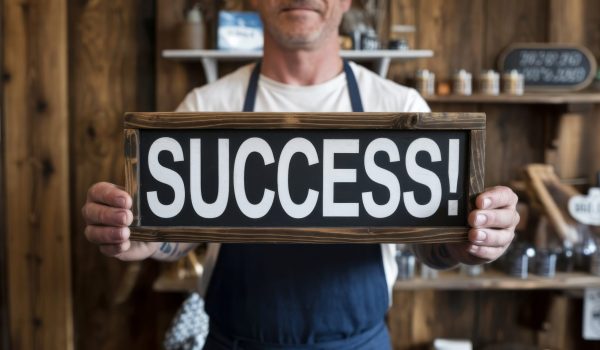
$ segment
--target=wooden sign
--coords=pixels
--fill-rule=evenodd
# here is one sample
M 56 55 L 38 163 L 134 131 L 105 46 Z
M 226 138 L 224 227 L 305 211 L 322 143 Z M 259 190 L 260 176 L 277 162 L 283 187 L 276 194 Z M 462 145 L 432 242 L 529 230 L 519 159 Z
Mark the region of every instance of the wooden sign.
M 596 74 L 596 62 L 592 53 L 585 47 L 578 45 L 543 43 L 523 43 L 509 46 L 499 57 L 499 71 L 505 72 L 515 69 L 524 75 L 525 89 L 529 91 L 574 91 L 583 89 L 591 83 Z
M 485 114 L 479 113 L 428 114 L 402 113 L 325 113 L 317 114 L 271 113 L 130 113 L 125 116 L 126 187 L 134 200 L 134 222 L 131 227 L 132 239 L 152 241 L 237 242 L 444 242 L 465 240 L 468 232 L 467 216 L 471 208 L 470 199 L 483 190 L 484 162 Z
M 580 195 L 570 198 L 568 206 L 569 212 L 574 219 L 583 224 L 589 225 L 600 226 L 600 188 L 591 188 L 589 191 L 588 196 Z

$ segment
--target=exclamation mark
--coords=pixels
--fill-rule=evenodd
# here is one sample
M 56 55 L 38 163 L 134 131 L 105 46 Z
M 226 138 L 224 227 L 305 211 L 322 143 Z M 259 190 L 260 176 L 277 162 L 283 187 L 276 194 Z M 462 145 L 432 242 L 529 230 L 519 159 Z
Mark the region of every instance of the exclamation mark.
M 459 139 L 450 139 L 449 142 L 448 170 L 449 186 L 449 193 L 456 193 L 457 191 L 458 174 L 459 164 L 459 156 L 460 158 L 459 149 Z M 458 216 L 458 200 L 448 200 L 448 216 Z

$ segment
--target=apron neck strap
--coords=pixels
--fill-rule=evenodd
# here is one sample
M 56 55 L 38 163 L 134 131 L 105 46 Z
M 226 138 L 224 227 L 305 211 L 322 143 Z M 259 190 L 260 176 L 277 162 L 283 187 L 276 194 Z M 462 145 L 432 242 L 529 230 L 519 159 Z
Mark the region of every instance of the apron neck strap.
M 344 60 L 343 63 L 352 110 L 354 112 L 364 112 L 364 110 L 357 82 L 354 74 L 347 60 Z M 253 112 L 254 110 L 256 98 L 261 67 L 261 61 L 259 60 L 256 64 L 251 74 L 246 92 L 243 108 L 243 112 Z

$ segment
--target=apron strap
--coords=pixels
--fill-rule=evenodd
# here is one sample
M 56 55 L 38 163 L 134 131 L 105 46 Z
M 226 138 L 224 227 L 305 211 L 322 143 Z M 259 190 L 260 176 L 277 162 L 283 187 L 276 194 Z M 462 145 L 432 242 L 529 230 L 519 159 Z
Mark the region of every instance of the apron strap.
M 354 112 L 364 112 L 361 96 L 355 76 L 347 60 L 343 60 L 343 65 L 346 77 L 348 89 L 352 110 Z M 261 61 L 259 60 L 254 67 L 250 77 L 243 106 L 243 112 L 253 112 L 255 104 L 261 67 Z

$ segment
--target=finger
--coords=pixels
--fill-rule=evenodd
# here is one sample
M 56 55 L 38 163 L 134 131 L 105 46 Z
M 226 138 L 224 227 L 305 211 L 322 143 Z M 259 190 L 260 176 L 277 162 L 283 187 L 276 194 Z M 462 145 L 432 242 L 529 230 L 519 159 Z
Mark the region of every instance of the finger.
M 128 227 L 120 227 L 104 226 L 88 225 L 85 229 L 84 233 L 87 239 L 91 242 L 97 244 L 117 244 L 122 243 L 130 238 L 130 232 Z
M 501 229 L 514 227 L 518 224 L 520 217 L 517 211 L 513 209 L 495 209 L 493 210 L 474 210 L 469 215 L 468 222 L 470 226 L 477 228 L 497 228 Z
M 504 253 L 505 249 L 504 247 L 496 247 L 480 246 L 473 244 L 468 248 L 468 252 L 473 256 L 487 261 L 492 261 L 498 258 Z
M 503 186 L 496 186 L 487 190 L 479 195 L 476 200 L 476 204 L 477 208 L 482 209 L 507 208 L 514 208 L 518 201 L 518 197 L 510 188 Z
M 88 191 L 87 198 L 88 202 L 92 202 L 99 203 L 115 207 L 127 209 L 131 208 L 132 204 L 132 200 L 130 195 L 125 191 L 119 187 L 113 184 L 105 182 L 101 182 L 93 185 Z
M 511 243 L 514 238 L 514 231 L 510 229 L 497 230 L 489 229 L 470 229 L 468 236 L 470 241 L 474 244 L 479 246 L 498 247 L 507 247 Z
M 83 216 L 87 224 L 95 225 L 114 226 L 129 226 L 133 220 L 133 215 L 131 210 L 115 208 L 91 202 L 86 203 L 82 209 Z
M 112 244 L 102 245 L 99 248 L 102 254 L 112 257 L 118 257 L 122 254 L 128 251 L 132 243 L 128 240 L 121 243 L 116 244 Z

